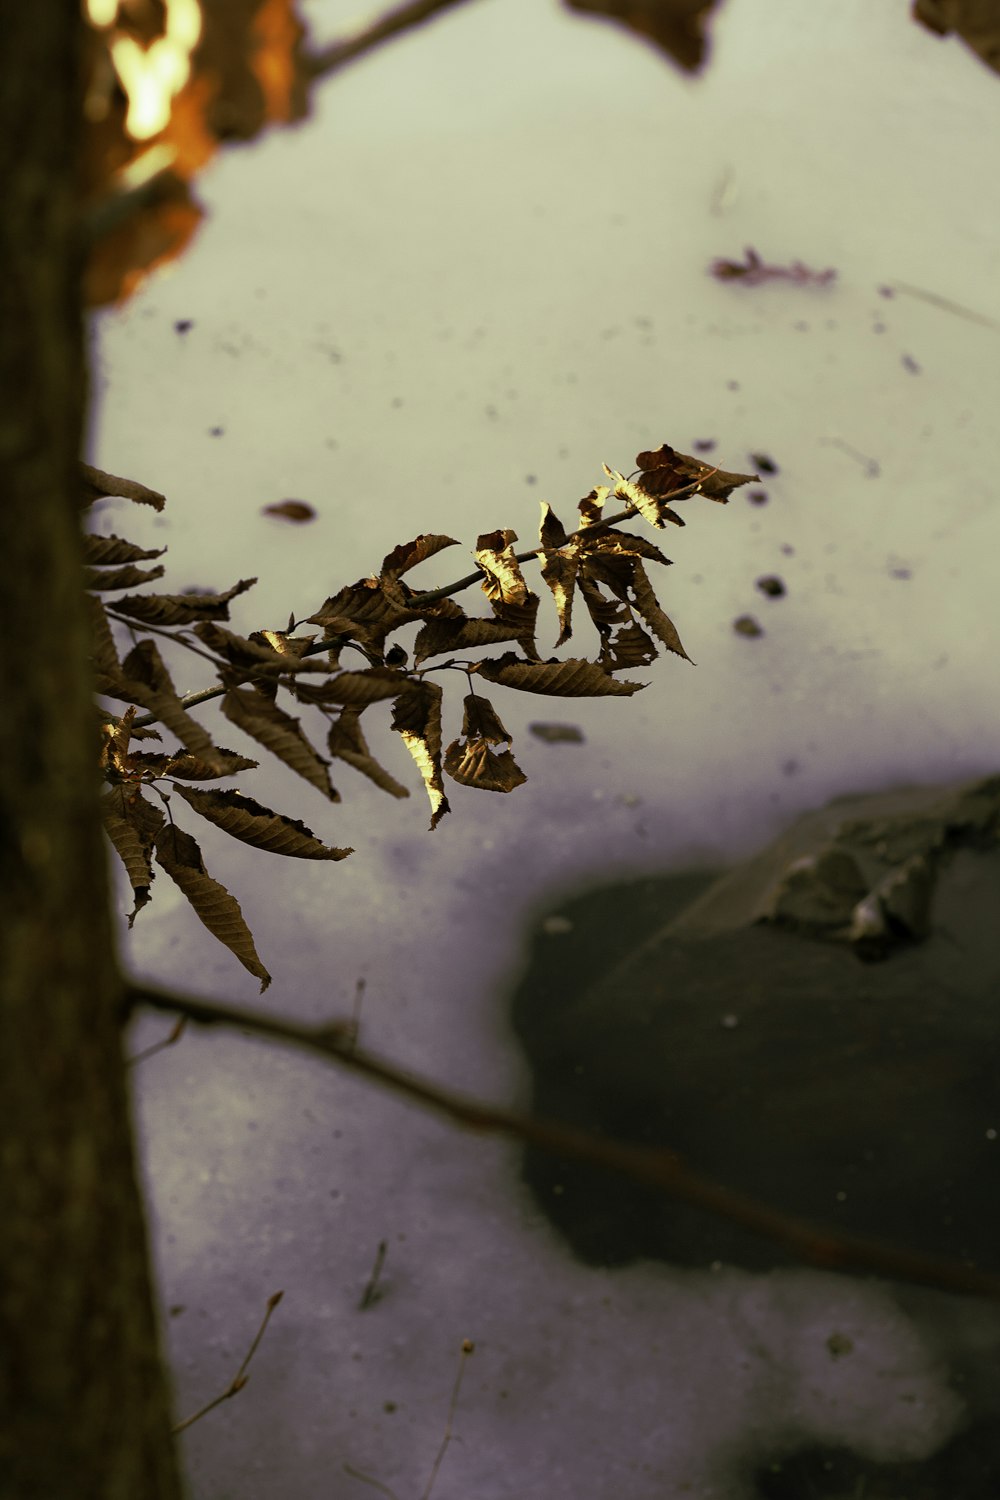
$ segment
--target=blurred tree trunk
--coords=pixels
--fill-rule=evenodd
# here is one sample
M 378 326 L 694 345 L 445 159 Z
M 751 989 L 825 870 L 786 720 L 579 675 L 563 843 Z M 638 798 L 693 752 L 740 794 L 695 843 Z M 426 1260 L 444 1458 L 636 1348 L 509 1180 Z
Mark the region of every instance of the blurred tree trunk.
M 119 997 L 97 806 L 96 745 L 81 581 L 76 465 L 82 435 L 85 387 L 75 183 L 79 112 L 80 0 L 0 0 L 0 179 L 5 192 L 0 228 L 0 900 L 0 1498 L 12 1500 L 174 1500 L 182 1493 L 170 1425 L 167 1385 L 159 1358 L 143 1212 L 137 1185 L 120 1036 Z

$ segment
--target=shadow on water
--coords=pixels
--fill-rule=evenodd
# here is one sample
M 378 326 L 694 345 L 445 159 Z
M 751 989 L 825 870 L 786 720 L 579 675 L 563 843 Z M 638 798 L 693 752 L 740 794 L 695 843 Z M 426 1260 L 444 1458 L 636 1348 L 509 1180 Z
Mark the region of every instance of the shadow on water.
M 692 941 L 666 929 L 712 886 L 713 874 L 695 871 L 589 889 L 560 903 L 537 921 L 522 978 L 512 997 L 512 1023 L 532 1070 L 536 1112 L 617 1139 L 676 1149 L 699 1174 L 798 1218 L 1000 1272 L 1000 946 L 1000 854 L 982 848 L 957 855 L 934 895 L 934 928 L 926 941 L 901 948 L 884 962 L 864 963 L 846 946 L 759 925 L 743 925 Z M 747 1463 L 761 1499 L 996 1500 L 1000 1492 L 1000 1314 L 986 1302 L 970 1313 L 998 1326 L 977 1355 L 949 1332 L 955 1317 L 970 1317 L 968 1300 L 899 1286 L 895 1296 L 937 1348 L 968 1414 L 966 1429 L 925 1463 L 877 1464 L 842 1450 L 810 1446 Z M 795 1263 L 785 1247 L 596 1168 L 525 1150 L 523 1179 L 578 1261 L 613 1268 L 650 1258 L 680 1267 L 734 1266 L 763 1272 Z

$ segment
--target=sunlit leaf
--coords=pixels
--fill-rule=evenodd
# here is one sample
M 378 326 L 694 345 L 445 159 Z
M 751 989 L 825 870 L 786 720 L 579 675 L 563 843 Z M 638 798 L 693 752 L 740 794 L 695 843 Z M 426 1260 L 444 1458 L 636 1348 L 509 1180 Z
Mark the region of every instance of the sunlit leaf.
M 206 928 L 227 947 L 247 970 L 261 981 L 261 993 L 270 985 L 271 977 L 261 962 L 238 902 L 223 886 L 208 875 L 197 841 L 174 824 L 168 824 L 162 828 L 155 841 L 155 859 L 179 887 Z
M 517 533 L 507 528 L 480 535 L 476 543 L 475 560 L 484 573 L 483 591 L 494 605 L 523 605 L 531 595 L 513 551 L 513 542 L 517 540 Z
M 523 691 L 555 696 L 579 697 L 602 696 L 628 696 L 642 689 L 644 684 L 620 681 L 612 677 L 598 664 L 581 658 L 539 663 L 522 661 L 511 651 L 500 658 L 476 663 L 469 669 L 489 680 Z
M 392 728 L 400 734 L 420 772 L 431 804 L 432 814 L 430 826 L 433 830 L 450 808 L 443 788 L 441 764 L 442 736 L 441 732 L 442 690 L 437 684 L 424 681 L 412 685 L 395 700 L 392 717 Z
M 286 856 L 317 860 L 340 860 L 352 853 L 352 849 L 331 847 L 324 844 L 302 823 L 265 807 L 236 790 L 201 790 L 177 785 L 174 789 L 199 815 L 240 841 L 258 848 Z
M 300 721 L 289 714 L 256 688 L 234 688 L 228 690 L 222 700 L 222 712 L 230 721 L 264 746 L 332 801 L 340 801 L 339 793 L 331 786 L 327 767 L 329 763 L 311 744 L 301 727 Z

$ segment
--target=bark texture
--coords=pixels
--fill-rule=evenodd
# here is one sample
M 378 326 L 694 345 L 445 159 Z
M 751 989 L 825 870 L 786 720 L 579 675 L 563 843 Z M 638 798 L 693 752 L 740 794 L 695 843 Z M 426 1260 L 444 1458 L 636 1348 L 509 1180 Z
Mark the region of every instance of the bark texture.
M 97 806 L 96 741 L 81 585 L 76 465 L 81 439 L 85 390 L 76 197 L 81 28 L 79 0 L 0 0 L 0 176 L 5 192 L 0 225 L 0 694 L 0 1489 L 2 1500 L 176 1500 L 181 1490 L 170 1426 L 167 1386 L 159 1357 L 142 1206 L 137 1186 L 120 1034 L 119 997 Z

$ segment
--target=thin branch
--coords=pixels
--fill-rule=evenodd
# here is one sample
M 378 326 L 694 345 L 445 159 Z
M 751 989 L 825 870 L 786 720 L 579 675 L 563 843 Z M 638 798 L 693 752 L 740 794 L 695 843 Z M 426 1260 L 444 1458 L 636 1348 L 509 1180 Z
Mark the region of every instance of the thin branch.
M 462 0 L 410 0 L 410 2 L 385 13 L 376 20 L 316 53 L 304 59 L 305 72 L 312 79 L 326 77 L 370 52 L 387 40 L 413 29 L 455 7 Z
M 265 1314 L 247 1353 L 231 1383 L 223 1392 L 193 1414 L 175 1425 L 172 1429 L 172 1435 L 177 1435 L 188 1428 L 226 1400 L 231 1398 L 244 1388 L 248 1381 L 247 1370 L 254 1355 L 261 1342 L 273 1312 L 282 1299 L 284 1291 L 278 1291 L 269 1297 L 266 1306 Z
M 208 652 L 196 645 L 184 634 L 146 622 L 141 622 L 116 612 L 113 608 L 106 606 L 106 614 L 117 622 L 129 628 L 133 636 L 146 633 L 153 633 L 181 646 L 204 659 L 216 669 L 219 665 L 218 660 Z
M 462 1343 L 458 1370 L 452 1392 L 444 1434 L 425 1490 L 420 1500 L 430 1500 L 431 1493 L 446 1452 L 452 1437 L 452 1426 L 467 1358 L 474 1352 L 474 1343 L 466 1338 Z
M 387 1240 L 381 1240 L 378 1245 L 372 1271 L 358 1304 L 358 1310 L 366 1310 L 380 1300 L 381 1294 L 377 1291 L 378 1283 L 387 1253 Z
M 523 1115 L 444 1088 L 355 1046 L 350 1022 L 334 1022 L 316 1027 L 163 989 L 135 981 L 125 981 L 126 1002 L 186 1016 L 195 1024 L 228 1026 L 302 1048 L 367 1077 L 466 1128 L 520 1140 L 552 1154 L 610 1169 L 781 1245 L 802 1261 L 827 1269 L 874 1273 L 906 1282 L 1000 1300 L 1000 1275 L 815 1225 L 780 1212 L 748 1196 L 710 1182 L 689 1169 L 674 1151 L 652 1149 L 594 1135 L 543 1118 Z
M 179 1041 L 189 1023 L 185 1016 L 180 1016 L 166 1037 L 152 1044 L 126 1060 L 126 1066 L 133 1067 L 147 1060 L 158 1053 L 174 1045 Z

